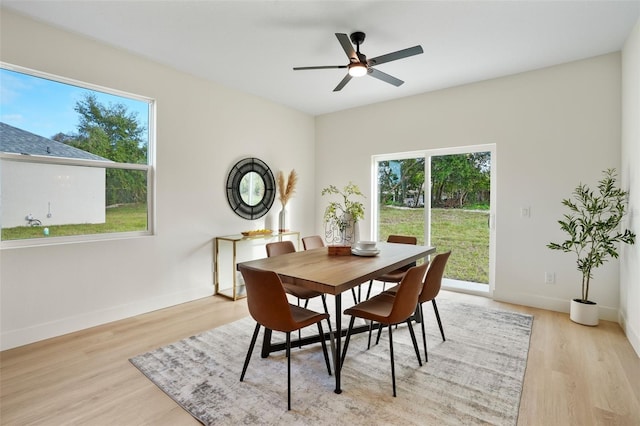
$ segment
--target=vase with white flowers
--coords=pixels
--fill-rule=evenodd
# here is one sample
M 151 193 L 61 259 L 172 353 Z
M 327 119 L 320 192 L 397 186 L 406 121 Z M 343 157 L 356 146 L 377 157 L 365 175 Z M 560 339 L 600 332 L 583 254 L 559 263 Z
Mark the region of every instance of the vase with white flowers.
M 342 201 L 331 201 L 326 208 L 324 213 L 325 229 L 325 239 L 330 243 L 337 243 L 341 245 L 350 245 L 357 237 L 357 222 L 364 218 L 364 206 L 362 202 L 352 199 L 353 196 L 365 197 L 356 184 L 350 182 L 344 188 L 340 189 L 333 184 L 323 189 L 321 195 L 337 195 L 341 197 Z
M 294 193 L 298 178 L 296 171 L 292 169 L 287 179 L 282 171 L 279 171 L 277 175 L 277 185 L 279 194 L 279 198 L 282 207 L 279 213 L 278 232 L 289 232 L 286 207 L 288 202 Z

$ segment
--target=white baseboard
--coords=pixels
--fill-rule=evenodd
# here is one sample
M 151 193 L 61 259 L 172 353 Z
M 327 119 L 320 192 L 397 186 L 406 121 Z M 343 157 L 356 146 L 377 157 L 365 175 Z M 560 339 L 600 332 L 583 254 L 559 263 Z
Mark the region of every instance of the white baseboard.
M 619 323 L 624 331 L 626 336 L 637 355 L 640 357 L 640 335 L 637 330 L 636 330 L 628 323 L 626 318 L 621 310 L 619 314 Z
M 570 305 L 570 300 L 560 299 L 536 295 L 532 295 L 527 293 L 513 293 L 494 290 L 493 295 L 494 300 L 499 301 L 527 306 L 559 312 L 569 313 Z M 604 306 L 599 304 L 599 318 L 603 320 L 619 322 L 619 309 L 614 307 Z
M 5 350 L 74 332 L 96 326 L 165 308 L 212 295 L 213 288 L 202 287 L 197 289 L 155 297 L 98 311 L 89 312 L 84 314 L 6 332 L 0 336 L 0 350 Z

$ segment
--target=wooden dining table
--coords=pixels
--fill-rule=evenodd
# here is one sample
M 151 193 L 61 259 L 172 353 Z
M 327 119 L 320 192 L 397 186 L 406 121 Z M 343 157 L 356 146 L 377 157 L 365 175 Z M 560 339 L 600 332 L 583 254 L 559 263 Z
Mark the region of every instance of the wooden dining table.
M 341 338 L 346 332 L 342 327 L 342 293 L 368 281 L 399 268 L 410 264 L 435 252 L 436 247 L 406 244 L 378 242 L 379 254 L 375 256 L 329 255 L 327 247 L 291 253 L 239 263 L 236 269 L 266 270 L 275 271 L 280 277 L 281 281 L 335 296 L 335 316 L 336 332 L 332 333 L 335 347 L 334 358 L 335 382 L 335 393 L 341 393 Z M 265 334 L 262 352 L 263 357 L 276 350 L 282 350 L 285 345 L 270 345 L 271 334 L 269 329 Z M 319 339 L 300 339 L 299 344 L 307 344 Z

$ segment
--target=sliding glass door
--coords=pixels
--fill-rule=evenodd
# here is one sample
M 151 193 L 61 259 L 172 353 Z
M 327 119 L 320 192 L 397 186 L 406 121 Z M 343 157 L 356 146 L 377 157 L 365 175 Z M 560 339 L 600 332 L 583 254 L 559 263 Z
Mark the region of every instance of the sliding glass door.
M 380 160 L 377 164 L 377 181 L 378 195 L 377 235 L 379 241 L 386 241 L 388 236 L 392 234 L 399 235 L 410 235 L 418 237 L 418 244 L 425 244 L 425 212 L 424 208 L 425 192 L 425 156 L 394 159 Z
M 384 155 L 374 157 L 376 203 L 373 207 L 374 215 L 373 233 L 379 241 L 385 241 L 390 234 L 410 235 L 417 236 L 419 244 L 427 244 L 435 246 L 438 252 L 452 251 L 445 274 L 444 285 L 474 292 L 491 293 L 493 278 L 493 254 L 494 229 L 493 200 L 495 196 L 493 174 L 495 159 L 495 148 L 492 144 L 473 147 Z

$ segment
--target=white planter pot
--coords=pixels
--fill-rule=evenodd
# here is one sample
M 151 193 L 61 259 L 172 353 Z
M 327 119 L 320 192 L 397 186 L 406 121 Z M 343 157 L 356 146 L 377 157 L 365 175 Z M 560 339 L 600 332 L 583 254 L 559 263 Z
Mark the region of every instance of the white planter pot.
M 591 326 L 597 326 L 599 321 L 599 316 L 598 305 L 594 302 L 583 303 L 578 299 L 572 299 L 570 307 L 570 319 L 574 322 L 584 325 Z

